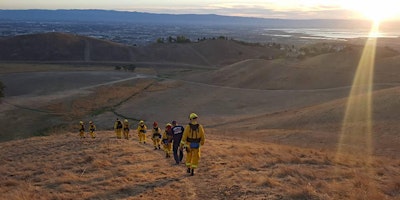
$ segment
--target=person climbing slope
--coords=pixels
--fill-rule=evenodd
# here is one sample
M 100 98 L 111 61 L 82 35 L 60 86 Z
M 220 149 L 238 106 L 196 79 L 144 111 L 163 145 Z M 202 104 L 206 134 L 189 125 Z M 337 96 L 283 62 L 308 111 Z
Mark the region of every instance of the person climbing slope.
M 172 125 L 173 143 L 173 153 L 175 162 L 178 164 L 181 162 L 182 162 L 183 156 L 183 150 L 179 148 L 182 136 L 183 136 L 184 128 L 183 126 L 179 125 L 178 124 L 176 121 L 172 121 Z
M 95 135 L 96 127 L 92 121 L 90 121 L 89 124 L 89 131 L 91 138 L 94 138 L 92 139 L 96 138 L 96 133 Z
M 129 131 L 130 131 L 129 127 L 129 123 L 127 119 L 125 119 L 123 123 L 123 130 L 124 138 L 127 140 L 129 140 Z
M 79 132 L 80 138 L 85 138 L 85 129 L 84 122 L 82 121 L 79 122 L 80 126 L 79 124 L 80 129 L 79 127 Z
M 161 141 L 161 130 L 158 126 L 158 123 L 156 122 L 153 123 L 152 135 L 152 139 L 155 151 L 156 149 L 161 149 L 160 145 Z
M 117 118 L 114 124 L 114 128 L 116 135 L 117 138 L 120 139 L 122 138 L 122 130 L 123 126 L 121 121 Z
M 171 157 L 172 147 L 172 137 L 173 139 L 172 132 L 172 126 L 169 122 L 168 124 L 166 124 L 165 130 L 163 134 L 163 145 L 166 156 L 166 158 L 167 158 Z
M 139 123 L 138 128 L 137 126 L 137 131 L 139 139 L 139 143 L 147 144 L 146 143 L 146 138 L 147 126 L 145 125 L 143 120 L 142 119 Z
M 199 161 L 200 157 L 200 149 L 203 144 L 204 146 L 205 138 L 205 134 L 203 126 L 198 123 L 197 121 L 198 117 L 196 113 L 191 113 L 189 116 L 190 123 L 186 126 L 181 140 L 181 144 L 180 149 L 183 149 L 184 145 L 187 149 L 186 164 L 187 168 L 187 172 L 191 174 L 192 177 L 194 174 L 194 170 L 199 167 L 198 166 Z

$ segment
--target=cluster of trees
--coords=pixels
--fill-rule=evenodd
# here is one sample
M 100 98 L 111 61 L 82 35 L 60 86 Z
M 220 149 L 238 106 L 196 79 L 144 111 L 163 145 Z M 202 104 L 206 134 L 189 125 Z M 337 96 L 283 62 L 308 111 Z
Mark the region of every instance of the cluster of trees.
M 135 70 L 136 66 L 133 64 L 128 64 L 130 65 L 115 66 L 115 70 L 133 71 L 132 72 Z
M 167 38 L 159 38 L 157 39 L 157 43 L 167 43 L 165 42 L 172 43 L 191 43 L 191 40 L 190 39 L 185 37 L 186 36 L 180 36 L 174 37 L 170 36 Z

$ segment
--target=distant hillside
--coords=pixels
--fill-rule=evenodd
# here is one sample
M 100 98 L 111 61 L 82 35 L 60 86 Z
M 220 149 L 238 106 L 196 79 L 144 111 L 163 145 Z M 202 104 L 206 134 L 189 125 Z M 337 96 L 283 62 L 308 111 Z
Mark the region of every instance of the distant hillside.
M 327 53 L 295 61 L 280 59 L 269 60 L 263 59 L 243 59 L 233 64 L 225 66 L 215 71 L 198 74 L 194 74 L 186 78 L 188 80 L 195 80 L 199 82 L 208 83 L 223 86 L 258 89 L 271 89 L 275 90 L 284 89 L 294 90 L 303 89 L 321 89 L 341 87 L 347 87 L 352 84 L 353 78 L 359 62 L 363 48 L 360 46 L 349 46 L 347 50 L 341 52 Z M 392 72 L 398 70 L 400 59 L 400 53 L 385 47 L 378 47 L 376 53 L 374 81 L 379 84 L 392 83 L 398 83 L 398 78 Z
M 155 44 L 139 47 L 128 46 L 108 41 L 82 36 L 64 33 L 44 33 L 9 37 L 0 39 L 0 46 L 5 47 L 0 49 L 0 60 L 7 61 L 117 61 L 160 62 L 193 64 L 210 66 L 231 64 L 239 61 L 245 59 L 276 57 L 282 56 L 283 52 L 275 48 L 261 46 L 243 43 L 231 40 L 220 39 L 203 41 L 198 43 L 189 43 L 181 44 L 175 43 Z
M 62 33 L 46 33 L 42 34 L 24 35 L 0 39 L 0 60 L 17 61 L 105 61 L 112 60 L 127 61 L 131 59 L 131 49 L 126 46 L 108 41 L 100 40 L 88 37 Z
M 214 40 L 208 40 L 194 43 L 180 44 L 155 44 L 140 48 L 143 53 L 138 59 L 152 61 L 162 61 L 208 65 L 214 66 L 216 65 L 221 66 L 234 63 L 245 59 L 272 58 L 283 56 L 285 53 L 275 48 L 273 48 L 243 43 L 237 41 L 221 39 Z

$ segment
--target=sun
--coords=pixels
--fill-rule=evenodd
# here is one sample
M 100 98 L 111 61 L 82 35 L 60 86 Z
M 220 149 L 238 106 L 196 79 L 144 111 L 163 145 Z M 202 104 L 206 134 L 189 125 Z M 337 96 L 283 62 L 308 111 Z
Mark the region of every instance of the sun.
M 345 8 L 356 11 L 357 12 L 363 15 L 364 17 L 374 21 L 374 22 L 379 23 L 379 22 L 393 18 L 400 14 L 400 1 L 398 0 L 340 0 L 341 5 Z

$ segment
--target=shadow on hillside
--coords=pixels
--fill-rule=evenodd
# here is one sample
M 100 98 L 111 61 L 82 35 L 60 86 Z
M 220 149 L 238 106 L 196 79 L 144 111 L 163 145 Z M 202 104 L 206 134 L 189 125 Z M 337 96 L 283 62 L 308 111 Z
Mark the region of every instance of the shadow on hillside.
M 148 190 L 152 190 L 161 187 L 165 186 L 174 182 L 177 181 L 177 182 L 184 178 L 183 175 L 182 177 L 170 178 L 166 178 L 155 180 L 156 181 L 146 183 L 138 184 L 127 186 L 122 187 L 116 190 L 111 190 L 104 193 L 100 194 L 87 198 L 86 197 L 87 200 L 100 199 L 116 199 L 132 197 L 139 196 Z

